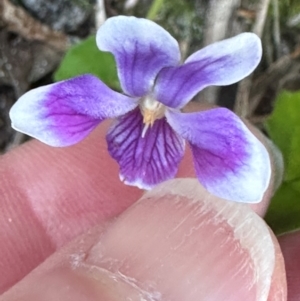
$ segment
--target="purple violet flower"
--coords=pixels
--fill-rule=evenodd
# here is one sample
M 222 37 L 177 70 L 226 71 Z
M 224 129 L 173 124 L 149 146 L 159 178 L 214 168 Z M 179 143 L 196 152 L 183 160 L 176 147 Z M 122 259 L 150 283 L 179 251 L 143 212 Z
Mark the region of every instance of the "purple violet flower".
M 181 109 L 203 88 L 213 85 L 228 85 L 243 79 L 255 69 L 261 58 L 262 52 L 260 39 L 252 33 L 244 33 L 237 36 L 208 46 L 188 57 L 184 63 L 180 65 L 180 53 L 177 41 L 161 27 L 149 20 L 132 17 L 119 16 L 108 19 L 98 31 L 96 39 L 98 47 L 113 54 L 117 64 L 119 78 L 124 94 L 115 92 L 93 75 L 84 75 L 29 91 L 19 99 L 10 112 L 13 127 L 50 145 L 59 147 L 72 145 L 83 139 L 100 123 L 107 118 L 117 118 L 107 134 L 108 152 L 120 164 L 120 178 L 124 183 L 148 189 L 163 181 L 173 178 L 176 174 L 185 149 L 185 139 L 189 143 L 194 159 L 194 163 L 198 179 L 210 193 L 226 199 L 241 202 L 255 203 L 261 200 L 270 180 L 270 160 L 266 149 L 235 114 L 224 108 L 217 108 L 196 113 L 182 113 Z

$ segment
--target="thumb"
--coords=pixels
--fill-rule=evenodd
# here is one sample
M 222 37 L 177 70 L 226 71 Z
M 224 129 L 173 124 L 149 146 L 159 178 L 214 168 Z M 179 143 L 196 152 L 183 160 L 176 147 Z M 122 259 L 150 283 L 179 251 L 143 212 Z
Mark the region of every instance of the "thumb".
M 189 301 L 202 300 L 217 301 L 221 300 L 232 301 L 246 301 L 255 300 L 263 301 L 286 300 L 286 289 L 284 279 L 284 270 L 280 252 L 272 236 L 264 222 L 246 205 L 221 200 L 207 193 L 195 180 L 187 179 L 170 181 L 145 194 L 141 200 L 125 211 L 111 223 L 103 225 L 84 235 L 50 258 L 2 296 L 1 301 L 24 300 L 110 300 L 162 300 Z

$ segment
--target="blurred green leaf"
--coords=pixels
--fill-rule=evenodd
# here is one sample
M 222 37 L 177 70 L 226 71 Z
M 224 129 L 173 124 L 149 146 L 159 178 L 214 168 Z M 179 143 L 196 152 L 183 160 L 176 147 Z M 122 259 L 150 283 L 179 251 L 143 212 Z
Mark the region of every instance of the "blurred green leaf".
M 285 174 L 284 181 L 291 181 L 296 179 L 300 179 L 300 92 L 295 93 L 291 92 L 283 91 L 278 97 L 276 101 L 276 105 L 272 115 L 267 122 L 266 125 L 267 130 L 272 140 L 279 148 L 282 152 L 285 164 Z
M 83 74 L 89 73 L 93 74 L 101 79 L 105 83 L 113 89 L 120 90 L 120 86 L 117 74 L 116 64 L 114 58 L 111 53 L 100 51 L 96 45 L 95 36 L 91 36 L 79 44 L 73 47 L 67 52 L 58 69 L 54 75 L 54 80 L 59 81 Z
M 298 14 L 300 14 L 300 1 L 298 0 L 280 0 L 279 2 L 280 14 L 281 20 L 283 23 L 283 25 L 286 21 L 286 19 L 290 18 Z
M 283 183 L 272 199 L 271 204 L 265 217 L 265 219 L 269 225 L 273 230 L 275 234 L 279 234 L 291 231 L 297 229 L 299 229 L 300 225 L 300 181 L 296 182 L 298 183 L 293 183 L 298 187 L 298 191 L 294 189 L 293 185 L 289 183 Z
M 290 92 L 284 91 L 277 97 L 275 108 L 272 115 L 265 124 L 270 137 L 282 152 L 285 164 L 285 172 L 282 186 L 278 190 L 273 198 L 266 216 L 266 220 L 276 234 L 282 233 L 300 228 L 300 92 Z

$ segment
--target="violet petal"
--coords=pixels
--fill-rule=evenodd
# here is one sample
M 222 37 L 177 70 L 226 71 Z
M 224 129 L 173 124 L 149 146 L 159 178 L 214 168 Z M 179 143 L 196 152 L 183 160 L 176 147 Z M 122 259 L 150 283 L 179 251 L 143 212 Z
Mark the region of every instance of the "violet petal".
M 98 30 L 96 39 L 98 47 L 102 50 L 111 52 L 115 57 L 118 69 L 118 73 L 122 88 L 125 93 L 131 96 L 139 97 L 148 93 L 152 87 L 155 79 L 159 71 L 166 66 L 174 66 L 178 64 L 180 59 L 180 53 L 178 43 L 170 34 L 157 24 L 147 19 L 141 19 L 133 17 L 117 16 L 108 19 Z
M 206 189 L 213 194 L 225 199 L 239 202 L 252 203 L 256 203 L 260 201 L 269 184 L 271 171 L 269 155 L 267 151 L 260 141 L 256 138 L 239 118 L 232 112 L 224 108 L 218 108 L 195 113 L 178 113 L 170 111 L 166 113 L 167 119 L 174 130 L 184 138 L 188 140 L 192 150 L 196 172 L 199 180 Z
M 205 87 L 215 85 L 220 86 L 229 85 L 237 82 L 249 75 L 257 66 L 260 61 L 262 53 L 261 41 L 255 34 L 249 33 L 244 33 L 235 37 L 212 44 L 200 50 L 189 57 L 182 66 L 164 68 L 159 74 L 155 86 L 154 97 L 168 107 L 177 108 L 181 108 L 195 96 L 199 92 Z
M 108 150 L 111 155 L 120 165 L 120 178 L 126 184 L 136 186 L 145 189 L 150 189 L 157 184 L 163 181 L 173 178 L 177 172 L 179 163 L 183 157 L 184 151 L 184 140 L 173 131 L 164 118 L 155 121 L 153 126 L 148 128 L 144 137 L 142 137 L 143 127 L 144 129 L 143 118 L 139 109 L 137 109 L 117 119 L 115 123 L 108 132 L 107 137 Z
M 113 91 L 93 75 L 84 75 L 72 79 L 41 87 L 31 90 L 22 96 L 11 109 L 10 114 L 13 128 L 38 139 L 47 144 L 54 146 L 66 146 L 74 144 L 78 142 L 88 135 L 100 122 L 106 118 L 116 117 L 133 109 L 137 106 L 137 102 L 133 99 Z

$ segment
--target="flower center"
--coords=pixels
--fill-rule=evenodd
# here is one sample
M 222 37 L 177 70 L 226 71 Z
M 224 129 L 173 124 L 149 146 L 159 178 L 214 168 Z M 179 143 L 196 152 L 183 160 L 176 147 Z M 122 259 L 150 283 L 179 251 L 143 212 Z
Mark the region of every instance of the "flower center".
M 156 100 L 152 97 L 148 95 L 141 99 L 140 106 L 141 114 L 142 112 L 143 118 L 144 128 L 142 133 L 142 137 L 144 137 L 146 133 L 148 128 L 153 126 L 155 120 L 163 118 L 165 114 L 165 109 L 166 107 L 161 103 Z

